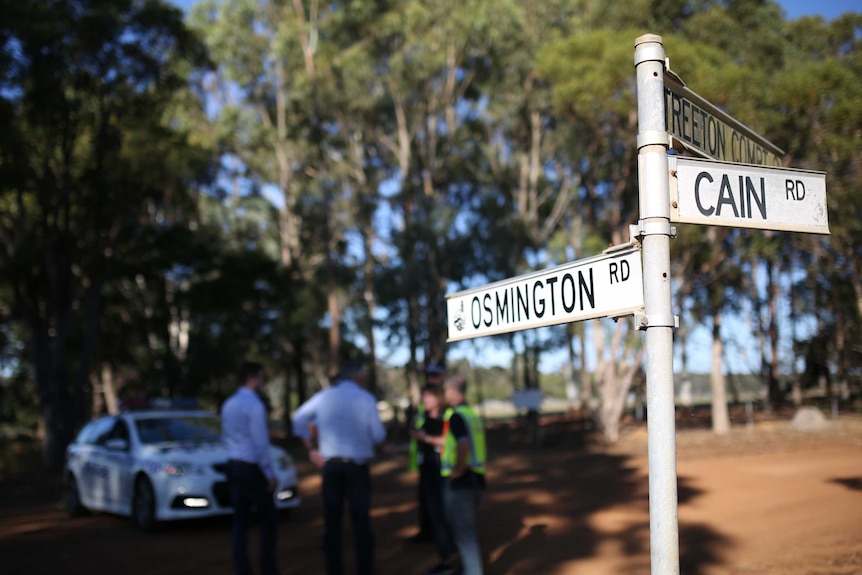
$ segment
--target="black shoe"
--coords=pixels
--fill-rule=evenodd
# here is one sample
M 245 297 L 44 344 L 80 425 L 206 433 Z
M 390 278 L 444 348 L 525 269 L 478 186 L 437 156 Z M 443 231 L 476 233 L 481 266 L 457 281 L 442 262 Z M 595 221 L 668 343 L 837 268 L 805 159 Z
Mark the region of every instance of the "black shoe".
M 427 533 L 420 532 L 410 537 L 405 540 L 409 543 L 427 543 L 433 541 L 433 537 Z
M 442 562 L 428 571 L 428 575 L 451 575 L 455 573 L 455 569 L 452 565 L 446 562 Z

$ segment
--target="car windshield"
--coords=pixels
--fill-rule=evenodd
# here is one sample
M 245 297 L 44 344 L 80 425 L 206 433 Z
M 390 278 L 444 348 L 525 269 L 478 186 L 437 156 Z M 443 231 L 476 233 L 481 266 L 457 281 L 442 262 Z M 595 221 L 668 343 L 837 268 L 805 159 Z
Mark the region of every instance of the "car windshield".
M 214 416 L 161 416 L 163 417 L 139 418 L 135 420 L 136 429 L 141 442 L 145 444 L 184 442 L 207 443 L 220 441 L 220 419 Z

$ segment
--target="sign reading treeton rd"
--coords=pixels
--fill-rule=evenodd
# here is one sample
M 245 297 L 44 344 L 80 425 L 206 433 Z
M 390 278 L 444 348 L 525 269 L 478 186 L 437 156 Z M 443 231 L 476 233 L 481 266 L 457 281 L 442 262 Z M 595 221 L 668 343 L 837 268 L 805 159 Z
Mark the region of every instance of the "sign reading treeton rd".
M 693 151 L 701 156 L 720 161 L 769 166 L 780 166 L 784 152 L 768 140 L 685 86 L 676 74 L 666 71 L 664 79 L 666 122 L 667 132 L 687 149 Z

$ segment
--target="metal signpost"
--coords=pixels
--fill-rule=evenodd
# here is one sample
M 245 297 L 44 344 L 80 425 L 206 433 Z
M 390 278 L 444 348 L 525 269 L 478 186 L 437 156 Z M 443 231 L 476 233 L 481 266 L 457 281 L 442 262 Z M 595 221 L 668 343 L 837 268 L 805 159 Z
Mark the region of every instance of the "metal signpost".
M 632 228 L 633 242 L 607 249 L 604 254 L 447 296 L 448 341 L 454 341 L 576 321 L 634 314 L 638 328 L 645 330 L 646 362 L 651 575 L 679 575 L 678 511 L 673 368 L 673 331 L 679 321 L 671 310 L 670 239 L 675 233 L 670 222 L 703 224 L 828 234 L 825 173 L 779 168 L 783 152 L 773 144 L 687 88 L 680 78 L 665 68 L 667 61 L 661 36 L 649 34 L 636 38 L 634 60 L 637 77 L 639 220 Z M 671 139 L 685 149 L 718 162 L 667 155 Z
M 664 76 L 666 56 L 660 35 L 643 35 L 636 40 L 634 60 L 637 78 L 638 131 L 637 135 L 640 224 L 643 252 L 645 317 L 642 323 L 646 331 L 646 367 L 649 494 L 651 571 L 653 575 L 679 575 L 678 519 L 673 362 L 673 329 L 677 321 L 671 310 L 670 244 L 671 230 L 667 155 L 669 138 L 665 129 Z
M 454 341 L 576 321 L 605 317 L 613 317 L 642 311 L 644 294 L 640 250 L 628 244 L 619 249 L 607 250 L 604 254 L 494 283 L 486 286 L 453 294 L 447 297 L 448 341 Z
M 672 222 L 829 234 L 826 194 L 826 174 L 822 172 L 722 163 L 669 155 L 668 167 L 672 176 L 670 181 L 671 217 Z
M 679 569 L 678 513 L 673 372 L 672 329 L 676 321 L 671 312 L 669 254 L 670 222 L 691 223 L 828 234 L 825 173 L 779 168 L 783 153 L 778 147 L 687 88 L 678 76 L 666 69 L 667 60 L 660 35 L 643 35 L 635 41 L 635 66 L 637 70 L 639 178 L 645 300 L 646 360 L 648 423 L 649 491 L 651 574 L 656 575 L 678 575 Z M 666 155 L 670 140 L 685 149 L 719 162 Z

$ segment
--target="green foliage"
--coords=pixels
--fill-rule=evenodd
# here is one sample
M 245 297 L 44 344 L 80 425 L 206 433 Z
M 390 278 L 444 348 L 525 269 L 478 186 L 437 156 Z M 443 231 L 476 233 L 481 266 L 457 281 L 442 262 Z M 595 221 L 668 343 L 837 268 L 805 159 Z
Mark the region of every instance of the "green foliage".
M 687 319 L 706 326 L 719 314 L 749 314 L 762 342 L 762 362 L 778 364 L 768 346 L 773 340 L 848 380 L 859 369 L 862 210 L 859 137 L 862 132 L 862 16 L 852 13 L 831 22 L 809 17 L 788 23 L 774 1 L 640 0 L 624 3 L 595 0 L 500 1 L 358 0 L 324 3 L 313 0 L 203 0 L 194 6 L 186 28 L 179 11 L 155 0 L 65 0 L 51 3 L 3 2 L 0 29 L 0 305 L 0 373 L 4 404 L 28 410 L 71 406 L 54 430 L 61 441 L 84 416 L 108 366 L 122 395 L 201 394 L 216 402 L 233 387 L 233 369 L 245 356 L 263 359 L 288 405 L 326 382 L 326 364 L 358 350 L 406 348 L 408 364 L 380 370 L 379 388 L 388 397 L 403 395 L 426 361 L 446 358 L 445 293 L 597 253 L 625 239 L 638 214 L 636 86 L 632 57 L 634 39 L 645 32 L 661 33 L 673 69 L 697 92 L 787 150 L 786 165 L 828 171 L 831 238 L 683 226 L 672 247 L 676 298 Z M 588 356 L 627 367 L 638 348 L 634 337 L 616 344 L 602 323 L 499 338 L 517 355 L 519 369 L 463 369 L 483 385 L 484 398 L 509 398 L 513 387 L 538 385 L 558 396 L 568 382 L 560 374 L 537 374 L 541 356 L 571 346 L 571 371 L 593 398 Z M 769 331 L 768 304 L 790 299 L 797 326 L 816 326 L 816 345 L 806 346 L 786 327 Z M 777 281 L 766 287 L 767 269 Z

